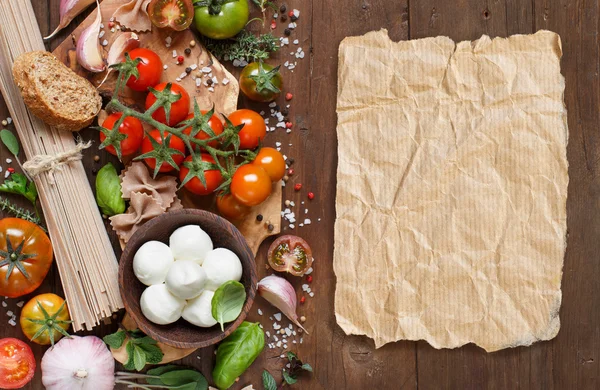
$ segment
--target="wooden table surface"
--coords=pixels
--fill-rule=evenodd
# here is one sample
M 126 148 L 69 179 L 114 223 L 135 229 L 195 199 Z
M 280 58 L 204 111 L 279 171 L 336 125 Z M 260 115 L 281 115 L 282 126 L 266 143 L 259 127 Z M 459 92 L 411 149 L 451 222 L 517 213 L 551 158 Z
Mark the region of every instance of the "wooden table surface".
M 295 93 L 290 114 L 297 127 L 289 136 L 282 131 L 269 134 L 266 143 L 283 142 L 283 152 L 296 160 L 292 183 L 300 182 L 317 195 L 309 205 L 311 219 L 321 218 L 322 222 L 294 230 L 312 244 L 316 259 L 313 287 L 316 295 L 298 310 L 307 317 L 306 325 L 311 334 L 297 348 L 298 354 L 315 368 L 314 375 L 296 385 L 297 389 L 517 389 L 598 389 L 600 385 L 600 123 L 599 43 L 600 9 L 598 0 L 302 0 L 276 0 L 302 12 L 291 38 L 299 40 L 307 55 L 292 73 L 285 71 L 286 90 Z M 566 78 L 566 99 L 570 136 L 568 151 L 570 180 L 568 204 L 568 244 L 563 277 L 563 302 L 560 313 L 562 324 L 558 337 L 551 341 L 489 354 L 472 345 L 453 350 L 435 350 L 424 342 L 396 342 L 375 350 L 373 341 L 364 337 L 348 336 L 336 325 L 333 301 L 335 282 L 332 266 L 336 155 L 336 116 L 335 111 L 338 44 L 344 37 L 361 34 L 386 27 L 393 40 L 401 40 L 446 35 L 455 40 L 474 40 L 485 34 L 496 36 L 532 33 L 542 28 L 559 33 L 563 43 L 562 73 Z M 264 368 L 279 372 L 282 363 L 276 352 L 267 349 L 233 388 L 252 383 L 257 389 L 262 389 L 260 374 Z M 42 33 L 50 32 L 58 23 L 59 0 L 33 0 Z M 181 361 L 196 367 L 208 376 L 212 368 L 213 351 L 208 347 Z M 92 169 L 111 159 L 93 148 L 85 153 L 84 161 L 93 181 Z M 54 268 L 39 291 L 61 292 L 58 274 Z M 24 338 L 19 327 L 10 327 L 4 321 L 0 327 L 0 336 Z M 263 324 L 271 326 L 266 315 L 275 312 L 259 299 L 257 304 L 267 312 L 261 318 L 253 308 L 250 320 L 263 320 Z M 284 199 L 304 200 L 307 192 L 295 193 L 290 186 L 284 190 Z M 73 30 L 80 17 L 47 47 L 52 49 Z M 40 369 L 28 389 L 42 389 Z M 273 62 L 289 60 L 289 50 L 283 50 Z M 263 265 L 266 249 L 264 244 L 256 260 Z M 9 153 L 2 147 L 0 157 L 3 166 Z M 6 108 L 0 99 L 0 118 L 6 117 Z M 39 361 L 45 349 L 33 346 Z M 101 335 L 113 329 L 101 327 L 95 333 Z M 95 139 L 96 135 L 86 130 L 83 137 Z M 101 156 L 101 163 L 93 163 L 95 153 Z M 9 308 L 14 307 L 17 300 L 9 300 Z M 283 27 L 280 23 L 277 30 L 280 36 Z M 260 267 L 261 277 L 267 273 Z

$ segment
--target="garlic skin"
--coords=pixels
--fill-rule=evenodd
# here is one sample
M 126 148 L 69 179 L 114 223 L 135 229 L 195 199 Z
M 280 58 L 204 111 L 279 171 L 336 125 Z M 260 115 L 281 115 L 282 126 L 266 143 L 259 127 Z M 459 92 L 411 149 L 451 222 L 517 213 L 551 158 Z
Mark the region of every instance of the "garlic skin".
M 207 254 L 202 266 L 206 273 L 207 278 L 206 289 L 211 290 L 215 290 L 221 286 L 224 283 L 231 280 L 240 281 L 242 274 L 242 265 L 240 260 L 236 254 L 230 250 L 225 248 L 217 248 Z
M 183 311 L 182 316 L 184 319 L 194 325 L 201 327 L 211 327 L 217 324 L 217 322 L 212 316 L 212 299 L 214 295 L 214 291 L 205 290 L 196 298 L 189 301 Z
M 108 66 L 123 62 L 125 59 L 125 53 L 130 51 L 140 46 L 139 36 L 133 32 L 123 32 L 115 39 L 110 48 L 107 57 L 107 62 Z
M 112 390 L 116 384 L 114 375 L 115 363 L 113 356 L 101 339 L 95 336 L 71 336 L 71 338 L 64 338 L 59 341 L 51 348 L 46 351 L 41 362 L 42 382 L 46 390 L 69 390 L 73 389 L 90 390 Z
M 179 260 L 187 260 L 194 261 L 201 265 L 203 264 L 206 254 L 213 250 L 213 246 L 212 241 L 206 232 L 205 232 L 197 225 L 186 225 L 175 230 L 171 235 L 169 239 L 169 245 L 176 261 Z
M 60 20 L 59 24 L 53 33 L 48 36 L 43 38 L 44 40 L 48 40 L 53 38 L 58 32 L 64 28 L 78 15 L 88 7 L 96 1 L 94 0 L 61 0 L 59 10 Z
M 183 299 L 191 299 L 197 297 L 202 291 L 206 283 L 207 276 L 203 268 L 194 261 L 185 260 L 181 260 L 173 263 L 169 270 L 165 280 L 165 285 L 170 292 L 177 297 Z
M 76 57 L 79 64 L 84 68 L 92 72 L 103 72 L 106 68 L 102 55 L 102 49 L 99 42 L 99 36 L 100 26 L 102 22 L 102 16 L 99 3 L 98 5 L 97 10 L 97 16 L 94 22 L 80 34 L 76 47 Z
M 140 299 L 140 305 L 143 315 L 152 322 L 159 325 L 164 325 L 174 323 L 179 319 L 186 304 L 185 300 L 178 298 L 169 292 L 165 284 L 158 284 L 149 287 L 144 290 Z
M 140 282 L 148 286 L 159 284 L 164 282 L 169 271 L 174 262 L 174 259 L 170 249 L 166 244 L 158 241 L 148 241 L 142 245 L 134 255 L 133 264 L 134 273 Z
M 258 284 L 258 294 L 264 298 L 270 303 L 277 308 L 294 323 L 308 334 L 305 328 L 299 323 L 297 313 L 296 315 L 297 299 L 295 289 L 286 279 L 275 275 L 271 275 L 262 279 Z

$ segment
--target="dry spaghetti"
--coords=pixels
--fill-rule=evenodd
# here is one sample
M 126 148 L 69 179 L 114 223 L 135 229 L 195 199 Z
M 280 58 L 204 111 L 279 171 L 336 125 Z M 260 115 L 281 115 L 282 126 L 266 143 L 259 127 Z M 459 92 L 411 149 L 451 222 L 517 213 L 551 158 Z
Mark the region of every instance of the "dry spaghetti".
M 101 321 L 123 306 L 118 287 L 118 264 L 81 162 L 75 158 L 61 164 L 61 169 L 47 170 L 37 175 L 35 180 L 56 257 L 56 261 L 75 330 L 91 329 Z M 36 50 L 45 50 L 40 31 L 30 1 L 24 0 L 1 0 L 0 5 L 0 89 L 5 98 L 27 158 L 31 160 L 38 156 L 62 156 L 77 148 L 72 134 L 50 128 L 28 111 L 12 78 L 12 67 L 14 59 L 23 53 Z

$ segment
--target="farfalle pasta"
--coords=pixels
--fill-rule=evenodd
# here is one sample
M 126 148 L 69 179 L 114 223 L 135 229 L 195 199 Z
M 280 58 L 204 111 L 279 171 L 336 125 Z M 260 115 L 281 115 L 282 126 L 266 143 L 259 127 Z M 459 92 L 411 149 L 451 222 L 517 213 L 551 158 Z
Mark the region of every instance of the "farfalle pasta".
M 165 211 L 157 202 L 153 197 L 144 193 L 136 192 L 132 192 L 130 200 L 130 205 L 126 212 L 109 218 L 113 228 L 121 240 L 126 243 L 129 239 L 142 224 L 159 215 Z
M 177 187 L 176 178 L 172 176 L 163 176 L 156 179 L 152 178 L 145 164 L 141 162 L 135 162 L 123 172 L 122 179 L 122 194 L 124 199 L 129 199 L 132 193 L 144 193 L 154 198 L 160 207 L 166 210 L 171 208 L 173 202 L 177 199 L 176 195 Z

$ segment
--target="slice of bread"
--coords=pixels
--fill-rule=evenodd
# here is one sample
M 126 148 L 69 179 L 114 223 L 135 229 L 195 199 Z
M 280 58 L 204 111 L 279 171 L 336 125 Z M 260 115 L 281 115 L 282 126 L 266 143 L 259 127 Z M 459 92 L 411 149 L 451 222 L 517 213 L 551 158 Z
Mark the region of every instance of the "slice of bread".
M 95 87 L 86 79 L 78 75 L 56 58 L 53 54 L 43 51 L 36 51 L 23 54 L 16 59 L 13 66 L 13 77 L 22 94 L 24 101 L 32 113 L 41 119 L 47 124 L 60 130 L 77 131 L 90 125 L 94 118 L 100 111 L 102 102 L 101 98 Z

